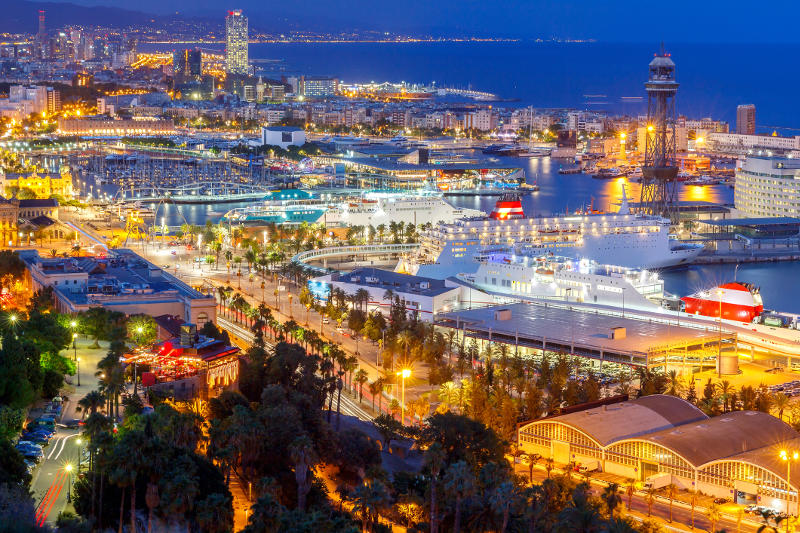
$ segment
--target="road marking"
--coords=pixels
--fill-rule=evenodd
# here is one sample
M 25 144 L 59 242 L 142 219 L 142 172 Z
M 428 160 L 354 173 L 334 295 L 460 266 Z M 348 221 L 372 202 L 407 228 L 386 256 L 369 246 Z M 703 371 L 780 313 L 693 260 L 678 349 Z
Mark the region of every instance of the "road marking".
M 61 448 L 57 455 L 55 456 L 54 460 L 57 460 L 60 456 L 61 454 L 64 450 L 66 445 L 66 441 L 71 438 L 79 434 L 75 434 L 69 435 L 62 438 L 61 443 Z

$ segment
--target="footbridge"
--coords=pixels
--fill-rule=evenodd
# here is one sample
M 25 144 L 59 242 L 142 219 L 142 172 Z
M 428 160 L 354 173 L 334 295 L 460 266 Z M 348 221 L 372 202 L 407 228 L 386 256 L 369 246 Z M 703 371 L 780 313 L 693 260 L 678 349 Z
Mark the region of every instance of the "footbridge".
M 327 263 L 328 259 L 349 257 L 365 259 L 370 256 L 394 256 L 415 251 L 420 245 L 413 242 L 413 244 L 396 244 L 362 245 L 336 246 L 304 251 L 299 253 L 292 257 L 291 262 L 301 265 L 321 275 L 329 273 L 333 270 L 327 267 Z M 323 261 L 323 267 L 308 264 L 311 261 Z

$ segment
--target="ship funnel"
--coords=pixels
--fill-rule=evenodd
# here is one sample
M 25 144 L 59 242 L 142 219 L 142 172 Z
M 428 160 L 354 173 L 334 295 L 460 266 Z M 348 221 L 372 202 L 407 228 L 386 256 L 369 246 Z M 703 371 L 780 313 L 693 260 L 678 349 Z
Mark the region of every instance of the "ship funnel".
M 630 210 L 625 185 L 622 185 L 622 197 L 620 207 L 617 213 L 621 215 L 626 215 L 630 214 Z
M 503 220 L 508 219 L 515 219 L 526 218 L 522 208 L 520 196 L 515 194 L 505 194 L 497 201 L 494 209 L 490 215 L 490 218 Z

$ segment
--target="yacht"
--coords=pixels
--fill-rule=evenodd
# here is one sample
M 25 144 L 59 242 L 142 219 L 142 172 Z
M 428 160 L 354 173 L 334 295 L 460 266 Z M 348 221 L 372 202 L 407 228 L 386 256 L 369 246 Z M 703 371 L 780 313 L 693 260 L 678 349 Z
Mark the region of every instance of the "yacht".
M 703 250 L 702 244 L 683 243 L 670 236 L 670 220 L 659 217 L 631 213 L 624 190 L 621 206 L 617 213 L 587 213 L 578 215 L 526 218 L 519 196 L 506 195 L 499 200 L 490 216 L 465 218 L 448 224 L 437 225 L 420 234 L 421 247 L 414 253 L 401 259 L 395 270 L 429 277 L 444 278 L 462 273 L 474 273 L 479 265 L 473 257 L 480 252 L 498 247 L 521 246 L 526 254 L 535 256 L 550 254 L 577 259 L 588 259 L 601 264 L 611 264 L 629 268 L 654 269 L 691 263 Z

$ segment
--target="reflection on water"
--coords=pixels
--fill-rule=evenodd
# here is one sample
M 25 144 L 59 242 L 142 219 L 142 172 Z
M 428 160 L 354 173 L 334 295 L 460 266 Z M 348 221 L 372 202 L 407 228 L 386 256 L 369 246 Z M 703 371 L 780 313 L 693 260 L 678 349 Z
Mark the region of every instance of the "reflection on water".
M 559 160 L 548 157 L 536 158 L 499 157 L 498 165 L 505 164 L 509 167 L 522 168 L 525 172 L 528 183 L 539 185 L 540 191 L 523 197 L 522 202 L 523 208 L 528 216 L 541 216 L 570 213 L 593 206 L 594 209 L 615 212 L 618 208 L 624 186 L 630 201 L 635 202 L 639 200 L 641 185 L 626 178 L 604 180 L 592 178 L 589 174 L 558 174 L 560 168 L 572 168 L 576 166 L 568 160 Z M 733 190 L 724 185 L 700 186 L 678 184 L 678 199 L 682 201 L 705 201 L 719 203 L 733 203 Z M 452 204 L 466 208 L 481 209 L 487 213 L 491 211 L 497 199 L 496 197 L 476 197 L 456 196 L 447 198 Z

